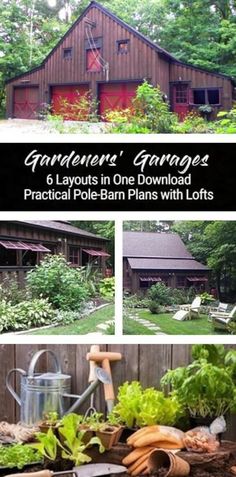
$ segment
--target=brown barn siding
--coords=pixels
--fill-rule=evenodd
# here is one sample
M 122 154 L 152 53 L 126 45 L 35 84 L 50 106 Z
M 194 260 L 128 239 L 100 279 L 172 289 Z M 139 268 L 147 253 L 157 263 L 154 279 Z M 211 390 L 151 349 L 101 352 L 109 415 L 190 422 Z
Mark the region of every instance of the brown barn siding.
M 8 345 L 2 344 L 0 347 L 0 360 L 1 364 L 0 375 L 0 396 L 2 404 L 0 408 L 0 420 L 6 420 L 9 422 L 17 422 L 19 419 L 19 406 L 15 402 L 6 389 L 5 382 L 7 372 L 14 367 L 21 368 L 27 370 L 31 359 L 34 353 L 40 349 L 48 348 L 54 350 L 58 355 L 60 359 L 62 367 L 62 372 L 72 374 L 72 392 L 80 394 L 88 387 L 88 380 L 89 366 L 86 360 L 86 354 L 90 349 L 90 345 L 57 345 L 26 344 L 24 345 Z M 121 362 L 112 363 L 112 370 L 115 392 L 117 394 L 117 389 L 124 381 L 139 380 L 145 386 L 151 386 L 160 387 L 159 383 L 162 376 L 168 369 L 186 365 L 191 361 L 191 346 L 182 344 L 178 345 L 144 345 L 114 344 L 112 345 L 100 345 L 100 349 L 110 351 L 121 352 L 123 357 Z M 95 392 L 95 405 L 98 411 L 104 411 L 105 404 L 102 386 Z M 236 434 L 235 417 L 231 417 L 228 421 L 228 429 L 225 437 L 229 439 L 236 439 Z M 40 362 L 39 369 L 44 372 L 51 368 L 49 359 L 45 355 Z M 82 408 L 83 413 L 89 406 L 89 399 Z M 18 378 L 16 388 L 19 394 L 19 381 Z M 150 366 L 150 362 L 155 363 L 155 366 Z M 230 348 L 236 348 L 236 345 L 231 345 Z
M 232 103 L 232 88 L 230 80 L 177 63 L 170 64 L 168 57 L 158 53 L 156 49 L 136 35 L 105 12 L 94 5 L 89 10 L 86 15 L 90 20 L 96 23 L 96 27 L 92 29 L 93 37 L 103 37 L 102 54 L 103 58 L 109 63 L 109 81 L 127 81 L 148 79 L 154 86 L 159 85 L 162 91 L 170 97 L 170 82 L 177 81 L 180 76 L 186 81 L 192 81 L 192 87 L 216 86 L 222 88 L 223 108 L 230 108 Z M 39 85 L 39 103 L 49 102 L 51 98 L 51 89 L 52 85 L 87 83 L 96 97 L 99 83 L 106 81 L 106 72 L 86 72 L 86 65 L 85 42 L 86 38 L 84 17 L 66 35 L 48 57 L 40 68 L 13 80 L 7 86 L 8 97 L 7 102 L 7 115 L 11 118 L 13 111 L 13 87 L 19 85 Z M 126 54 L 116 54 L 116 41 L 121 39 L 130 39 L 130 52 Z M 63 59 L 63 48 L 73 47 L 72 60 Z M 25 83 L 25 79 L 30 81 Z
M 222 107 L 229 110 L 232 106 L 232 85 L 230 79 L 207 72 L 198 70 L 182 64 L 174 63 L 170 67 L 170 82 L 178 82 L 180 77 L 185 81 L 191 81 L 191 88 L 198 88 L 215 87 L 222 88 Z

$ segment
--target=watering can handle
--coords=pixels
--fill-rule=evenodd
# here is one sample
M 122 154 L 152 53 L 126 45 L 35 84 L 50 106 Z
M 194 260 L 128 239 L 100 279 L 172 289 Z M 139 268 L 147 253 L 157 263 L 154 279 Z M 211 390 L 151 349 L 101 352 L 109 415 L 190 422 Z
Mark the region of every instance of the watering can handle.
M 12 368 L 8 373 L 6 379 L 6 386 L 8 390 L 20 406 L 21 406 L 22 403 L 20 398 L 13 388 L 11 384 L 10 383 L 10 379 L 12 374 L 17 372 L 21 374 L 22 376 L 26 376 L 26 372 L 23 369 L 19 368 Z
M 30 363 L 28 371 L 28 375 L 29 377 L 33 377 L 35 372 L 35 368 L 38 361 L 41 356 L 46 353 L 50 354 L 54 360 L 55 368 L 56 373 L 61 373 L 61 367 L 58 359 L 56 355 L 52 350 L 48 349 L 44 349 L 35 353 Z

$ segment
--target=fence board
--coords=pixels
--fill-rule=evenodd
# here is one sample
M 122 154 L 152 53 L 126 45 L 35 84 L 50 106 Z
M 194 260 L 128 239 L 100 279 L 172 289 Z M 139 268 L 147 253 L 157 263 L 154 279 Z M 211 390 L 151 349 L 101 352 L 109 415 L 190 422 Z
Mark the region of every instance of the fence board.
M 13 399 L 10 399 L 8 390 L 6 388 L 5 383 L 7 372 L 11 369 L 15 367 L 15 350 L 14 346 L 10 345 L 0 345 L 0 396 L 1 410 L 0 414 L 1 416 L 1 420 L 6 420 L 9 422 L 14 422 L 15 418 L 15 405 Z M 14 380 L 13 383 L 14 386 Z

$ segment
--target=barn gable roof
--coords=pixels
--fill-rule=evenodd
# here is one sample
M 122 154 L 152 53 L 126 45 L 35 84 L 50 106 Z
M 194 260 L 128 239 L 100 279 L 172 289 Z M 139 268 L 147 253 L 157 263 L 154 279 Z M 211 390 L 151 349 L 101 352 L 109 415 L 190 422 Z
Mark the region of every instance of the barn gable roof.
M 53 230 L 60 233 L 74 235 L 82 237 L 92 238 L 98 240 L 105 241 L 109 242 L 109 239 L 100 236 L 79 228 L 75 226 L 70 224 L 70 222 L 59 221 L 41 220 L 25 220 L 23 221 L 16 221 L 18 222 L 25 225 L 38 228 L 44 228 L 49 230 Z
M 221 73 L 217 73 L 200 68 L 183 62 L 177 59 L 170 53 L 149 39 L 144 35 L 118 17 L 108 9 L 103 6 L 94 0 L 89 4 L 84 11 L 72 25 L 64 35 L 46 57 L 41 64 L 30 70 L 20 74 L 6 81 L 6 85 L 16 79 L 26 75 L 34 72 L 44 67 L 48 60 L 55 51 L 61 44 L 70 33 L 75 29 L 77 25 L 87 14 L 91 8 L 95 7 L 118 23 L 144 42 L 153 49 L 167 61 L 185 66 L 217 76 L 233 80 L 227 75 Z
M 184 244 L 179 235 L 170 233 L 130 232 L 123 232 L 123 256 L 127 258 L 131 269 L 142 270 L 171 270 L 208 271 L 209 268 L 195 260 Z
M 160 258 L 193 259 L 192 255 L 189 252 L 181 239 L 179 235 L 171 233 L 142 232 L 130 232 L 126 231 L 128 232 L 124 232 L 123 239 L 123 254 L 125 257 Z

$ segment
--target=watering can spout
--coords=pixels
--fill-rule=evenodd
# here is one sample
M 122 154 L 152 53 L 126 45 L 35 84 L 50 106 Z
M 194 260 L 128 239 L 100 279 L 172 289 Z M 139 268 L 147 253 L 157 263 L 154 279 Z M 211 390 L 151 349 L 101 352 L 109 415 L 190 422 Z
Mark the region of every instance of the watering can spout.
M 79 399 L 77 399 L 66 413 L 67 414 L 74 412 L 79 409 L 82 405 L 87 399 L 95 390 L 99 385 L 101 383 L 106 384 L 110 384 L 111 380 L 109 374 L 101 368 L 96 366 L 95 371 L 96 380 L 92 382 L 82 395 L 77 398 Z

